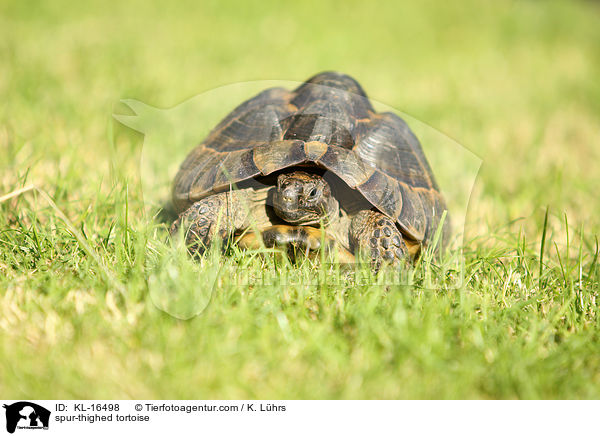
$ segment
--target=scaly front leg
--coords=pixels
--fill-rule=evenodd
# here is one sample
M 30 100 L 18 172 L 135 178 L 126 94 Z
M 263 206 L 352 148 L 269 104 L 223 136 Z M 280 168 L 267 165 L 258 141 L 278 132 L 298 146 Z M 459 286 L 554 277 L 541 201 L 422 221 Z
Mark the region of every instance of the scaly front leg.
M 180 231 L 184 232 L 186 244 L 191 254 L 202 254 L 216 238 L 224 240 L 237 231 L 245 229 L 248 225 L 249 210 L 248 205 L 249 190 L 235 190 L 212 195 L 194 203 L 185 211 L 178 218 L 171 226 L 170 234 L 174 235 Z
M 370 258 L 373 265 L 377 268 L 385 261 L 393 264 L 397 264 L 402 260 L 407 257 L 408 248 L 400 232 L 393 221 L 383 214 L 377 211 L 367 210 L 363 210 L 353 217 L 350 228 L 350 243 L 354 253 L 361 252 Z

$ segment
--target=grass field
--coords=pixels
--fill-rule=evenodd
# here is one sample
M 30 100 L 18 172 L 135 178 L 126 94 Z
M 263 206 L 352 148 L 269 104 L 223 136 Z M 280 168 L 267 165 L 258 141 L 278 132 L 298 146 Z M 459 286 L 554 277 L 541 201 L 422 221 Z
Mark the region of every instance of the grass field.
M 315 398 L 324 399 L 369 398 L 600 398 L 600 339 L 598 242 L 600 205 L 600 4 L 590 1 L 405 2 L 228 2 L 177 2 L 177 6 L 146 2 L 85 2 L 85 6 L 63 1 L 36 3 L 3 0 L 0 9 L 0 198 L 0 230 L 0 395 L 5 398 Z M 456 289 L 443 261 L 423 262 L 392 285 L 361 270 L 352 276 L 329 280 L 330 267 L 308 262 L 294 266 L 270 256 L 245 255 L 233 249 L 224 260 L 213 254 L 194 264 L 166 244 L 166 226 L 144 202 L 140 166 L 144 137 L 112 119 L 113 113 L 126 113 L 119 99 L 134 98 L 160 108 L 170 108 L 205 91 L 236 82 L 268 79 L 301 81 L 322 70 L 343 70 L 358 79 L 372 98 L 400 110 L 454 139 L 483 160 L 470 200 L 464 227 L 465 281 Z M 455 186 L 470 185 L 461 159 L 449 160 L 435 171 L 456 175 Z M 174 312 L 189 320 L 174 318 L 158 307 Z M 268 276 L 263 282 L 255 280 L 264 269 Z M 19 189 L 34 184 L 38 188 L 19 193 Z

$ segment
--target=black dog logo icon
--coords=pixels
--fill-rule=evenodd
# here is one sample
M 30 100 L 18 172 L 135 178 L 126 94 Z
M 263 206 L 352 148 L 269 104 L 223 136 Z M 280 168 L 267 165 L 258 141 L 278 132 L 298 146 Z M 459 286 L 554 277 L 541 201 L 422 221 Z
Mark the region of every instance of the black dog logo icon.
M 51 412 L 43 407 L 31 402 L 22 401 L 7 405 L 2 405 L 6 410 L 6 428 L 9 433 L 14 433 L 16 428 L 35 429 L 43 428 L 44 429 L 48 429 L 50 416 Z

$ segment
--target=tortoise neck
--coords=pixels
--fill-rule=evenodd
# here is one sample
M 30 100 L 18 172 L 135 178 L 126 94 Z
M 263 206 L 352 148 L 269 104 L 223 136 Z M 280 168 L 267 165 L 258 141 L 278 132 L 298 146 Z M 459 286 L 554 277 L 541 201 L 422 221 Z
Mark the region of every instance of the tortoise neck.
M 338 201 L 332 196 L 328 202 L 328 210 L 326 213 L 325 221 L 325 225 L 329 226 L 338 222 L 340 218 L 340 206 Z

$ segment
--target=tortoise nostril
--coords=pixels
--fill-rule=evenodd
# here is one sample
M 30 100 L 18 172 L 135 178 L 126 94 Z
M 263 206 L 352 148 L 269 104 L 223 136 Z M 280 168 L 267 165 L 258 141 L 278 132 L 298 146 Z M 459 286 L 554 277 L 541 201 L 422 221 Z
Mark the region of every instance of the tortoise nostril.
M 292 203 L 296 201 L 297 201 L 297 196 L 295 192 L 285 191 L 284 190 L 281 194 L 281 198 L 284 203 Z

